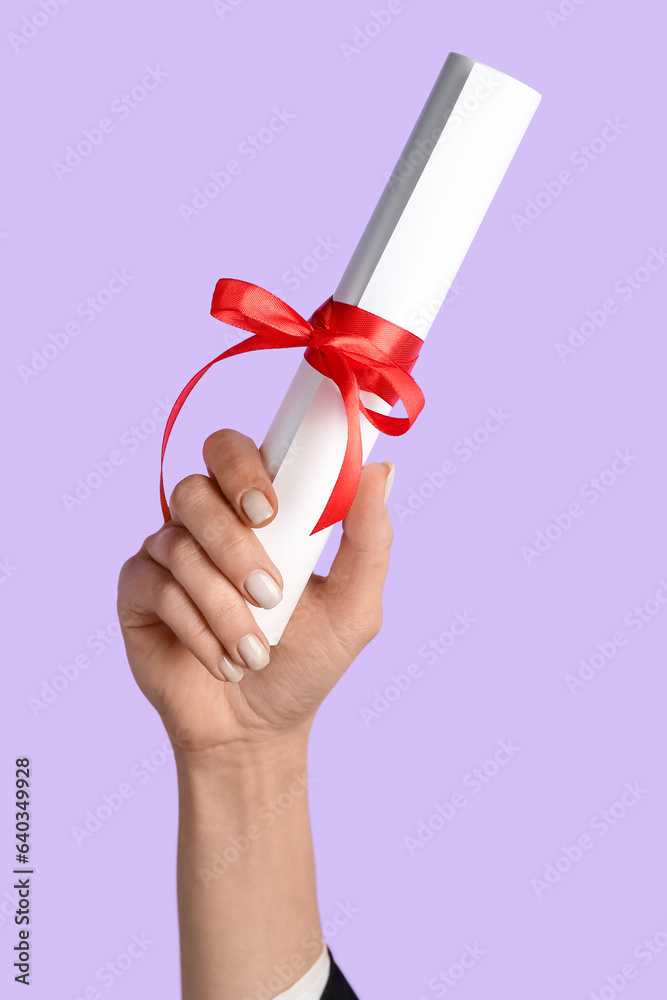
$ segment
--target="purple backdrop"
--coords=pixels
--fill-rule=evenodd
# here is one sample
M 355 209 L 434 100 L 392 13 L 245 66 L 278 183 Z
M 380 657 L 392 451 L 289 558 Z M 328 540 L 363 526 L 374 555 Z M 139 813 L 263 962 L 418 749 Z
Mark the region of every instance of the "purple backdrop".
M 3 786 L 0 993 L 21 995 L 14 981 L 14 758 L 33 758 L 33 997 L 54 1000 L 112 994 L 112 998 L 179 997 L 175 879 L 176 785 L 159 718 L 134 686 L 114 617 L 119 566 L 159 524 L 159 449 L 166 413 L 189 376 L 237 338 L 207 314 L 216 278 L 236 276 L 274 289 L 307 316 L 333 291 L 448 51 L 458 51 L 519 78 L 544 94 L 542 103 L 436 323 L 415 374 L 426 394 L 427 408 L 406 438 L 380 440 L 372 457 L 397 464 L 390 507 L 396 532 L 382 630 L 324 704 L 314 727 L 310 764 L 321 912 L 330 946 L 361 998 L 518 997 L 655 1000 L 667 987 L 664 647 L 666 634 L 664 289 L 665 283 L 663 9 L 657 2 L 515 0 L 454 5 L 428 0 L 271 3 L 251 0 L 183 5 L 8 0 L 3 9 L 4 179 L 0 225 L 5 321 L 3 375 L 5 475 L 0 599 L 6 623 L 2 741 Z M 296 351 L 217 365 L 197 388 L 174 431 L 166 468 L 167 487 L 203 466 L 200 443 L 216 427 L 235 425 L 260 441 L 300 357 Z M 321 240 L 329 250 L 314 272 L 307 259 Z

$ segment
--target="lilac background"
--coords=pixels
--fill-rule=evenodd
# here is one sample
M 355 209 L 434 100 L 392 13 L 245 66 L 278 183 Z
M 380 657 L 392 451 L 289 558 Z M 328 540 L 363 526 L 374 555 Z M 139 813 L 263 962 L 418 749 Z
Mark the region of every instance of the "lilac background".
M 133 684 L 119 637 L 95 652 L 88 637 L 114 623 L 117 570 L 161 522 L 158 495 L 160 424 L 132 451 L 130 431 L 234 339 L 207 314 L 216 278 L 233 275 L 270 287 L 307 315 L 334 289 L 445 57 L 456 50 L 517 77 L 543 93 L 543 102 L 459 275 L 460 293 L 442 310 L 415 371 L 428 405 L 408 437 L 380 440 L 372 457 L 396 461 L 396 481 L 390 503 L 396 533 L 382 631 L 328 698 L 314 726 L 310 765 L 321 914 L 335 955 L 361 998 L 613 997 L 653 1000 L 667 989 L 664 652 L 667 605 L 650 602 L 667 576 L 664 519 L 664 266 L 627 300 L 614 287 L 664 241 L 664 9 L 654 1 L 587 0 L 550 26 L 548 2 L 451 4 L 406 0 L 385 29 L 347 62 L 341 47 L 370 16 L 372 3 L 239 0 L 226 12 L 212 4 L 68 3 L 15 52 L 9 37 L 39 5 L 8 0 L 2 12 L 5 157 L 0 245 L 5 323 L 2 375 L 5 480 L 0 599 L 6 624 L 2 743 L 0 992 L 21 994 L 12 979 L 13 760 L 26 753 L 34 759 L 33 997 L 66 1000 L 93 985 L 119 998 L 179 997 L 175 880 L 176 786 L 160 720 Z M 260 440 L 300 356 L 286 352 L 217 365 L 198 387 L 173 433 L 166 470 L 168 489 L 189 472 L 202 471 L 201 442 L 211 430 L 231 423 Z M 286 108 L 295 120 L 196 217 L 185 223 L 178 208 L 272 118 L 274 107 Z M 106 287 L 114 268 L 133 276 L 127 287 L 26 385 L 19 367 L 77 316 L 77 304 Z M 60 181 L 51 165 L 105 116 L 116 123 L 101 145 Z M 68 513 L 61 497 L 115 449 L 125 459 L 89 498 Z M 424 846 L 411 852 L 406 843 L 455 791 L 466 791 L 467 805 Z M 72 831 L 126 781 L 135 794 L 80 846 Z M 575 500 L 584 513 L 530 565 L 522 550 Z M 610 297 L 620 308 L 565 361 L 555 348 Z M 628 643 L 572 694 L 565 679 L 621 629 Z M 574 181 L 520 233 L 513 216 L 567 168 Z M 464 785 L 465 775 L 491 758 L 500 739 L 521 748 L 476 795 Z M 150 65 L 167 76 L 124 121 L 110 111 L 113 101 L 139 83 Z M 581 485 L 610 467 L 618 448 L 637 459 L 594 504 L 580 496 Z M 594 845 L 553 887 L 540 891 L 533 882 L 585 833 Z M 476 618 L 464 636 L 430 666 L 419 649 L 448 628 L 456 612 Z M 511 416 L 467 462 L 452 450 L 499 406 Z M 37 715 L 29 701 L 84 651 L 92 662 Z M 107 989 L 95 974 L 144 932 L 153 944 Z M 584 172 L 569 159 L 602 133 L 608 116 L 628 126 Z M 340 245 L 296 290 L 282 276 L 310 254 L 321 236 Z M 622 795 L 627 781 L 646 789 L 604 837 L 590 823 Z M 413 662 L 422 673 L 377 719 L 363 713 Z M 432 980 L 456 962 L 468 943 L 486 953 L 452 989 Z M 433 492 L 426 477 L 450 457 L 459 471 Z M 647 621 L 636 633 L 623 618 L 648 600 Z M 646 965 L 633 949 L 656 934 L 657 953 Z M 331 923 L 341 901 L 359 911 L 340 929 Z M 626 985 L 614 977 L 629 962 L 638 972 Z M 140 760 L 152 756 L 154 773 L 142 781 Z

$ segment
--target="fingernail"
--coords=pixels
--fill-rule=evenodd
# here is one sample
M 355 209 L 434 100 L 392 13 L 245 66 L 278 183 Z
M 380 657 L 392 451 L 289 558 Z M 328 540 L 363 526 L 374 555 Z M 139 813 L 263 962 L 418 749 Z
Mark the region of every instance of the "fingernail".
M 226 656 L 222 655 L 219 662 L 219 667 L 220 671 L 226 680 L 232 683 L 238 683 L 243 677 L 243 668 L 229 660 Z
M 283 594 L 281 589 L 271 576 L 265 571 L 261 569 L 256 569 L 249 574 L 245 582 L 245 588 L 252 598 L 263 608 L 268 610 L 277 606 L 283 598 Z
M 244 493 L 240 501 L 243 510 L 251 522 L 256 525 L 262 523 L 274 514 L 273 508 L 266 496 L 259 489 L 252 489 Z
M 265 647 L 255 635 L 251 634 L 242 638 L 238 643 L 238 652 L 248 667 L 253 670 L 262 670 L 269 662 L 270 657 Z
M 394 480 L 395 472 L 395 468 L 393 463 L 389 461 L 384 461 L 383 464 L 387 467 L 389 471 L 386 479 L 384 497 L 384 503 L 386 505 Z

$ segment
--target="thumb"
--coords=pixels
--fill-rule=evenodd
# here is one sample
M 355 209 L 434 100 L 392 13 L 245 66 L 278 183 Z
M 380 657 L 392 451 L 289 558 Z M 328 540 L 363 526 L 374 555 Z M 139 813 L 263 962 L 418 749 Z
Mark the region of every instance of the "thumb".
M 388 569 L 393 530 L 385 502 L 394 479 L 394 465 L 390 462 L 367 464 L 362 470 L 360 484 L 353 502 L 343 522 L 343 532 L 339 548 L 331 566 L 324 588 L 328 615 L 332 626 L 342 638 L 362 640 L 363 646 L 378 633 L 382 622 L 382 591 Z

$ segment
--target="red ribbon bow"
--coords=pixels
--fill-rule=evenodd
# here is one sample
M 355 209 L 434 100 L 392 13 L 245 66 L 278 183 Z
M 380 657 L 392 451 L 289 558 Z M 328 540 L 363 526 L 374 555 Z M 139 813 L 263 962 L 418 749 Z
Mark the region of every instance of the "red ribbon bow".
M 347 414 L 347 445 L 341 469 L 324 511 L 310 535 L 344 519 L 359 486 L 363 457 L 359 415 L 360 411 L 378 431 L 395 436 L 402 435 L 411 427 L 424 406 L 423 393 L 410 374 L 423 343 L 421 339 L 404 329 L 358 307 L 328 299 L 308 321 L 275 295 L 256 285 L 234 279 L 219 279 L 214 292 L 211 313 L 216 319 L 255 334 L 214 358 L 192 378 L 179 395 L 166 423 L 161 452 L 160 499 L 165 522 L 170 518 L 163 482 L 163 464 L 167 441 L 176 418 L 189 393 L 212 365 L 224 359 L 250 351 L 306 346 L 305 358 L 313 368 L 334 381 L 341 392 Z M 401 399 L 408 417 L 392 417 L 367 409 L 360 400 L 359 389 L 375 393 L 392 406 Z

